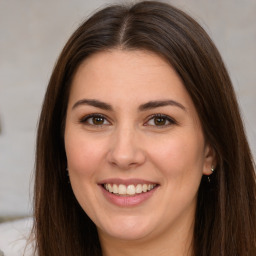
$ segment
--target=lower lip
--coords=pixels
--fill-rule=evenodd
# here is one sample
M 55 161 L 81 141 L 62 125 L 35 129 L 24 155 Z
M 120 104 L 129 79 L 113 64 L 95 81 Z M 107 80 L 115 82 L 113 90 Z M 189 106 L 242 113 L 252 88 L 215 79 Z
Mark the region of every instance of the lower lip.
M 136 206 L 141 204 L 150 198 L 154 193 L 157 190 L 158 186 L 151 190 L 147 192 L 142 192 L 144 193 L 137 194 L 130 196 L 119 196 L 109 192 L 100 185 L 100 187 L 103 192 L 103 194 L 107 200 L 113 204 L 114 204 L 121 207 L 125 207 Z

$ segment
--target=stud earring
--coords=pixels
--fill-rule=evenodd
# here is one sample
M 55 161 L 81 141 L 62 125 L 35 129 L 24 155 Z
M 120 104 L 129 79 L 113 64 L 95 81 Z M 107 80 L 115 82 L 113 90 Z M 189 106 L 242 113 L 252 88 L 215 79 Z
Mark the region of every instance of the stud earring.
M 212 174 L 213 174 L 215 170 L 213 165 L 212 167 L 211 165 L 211 170 Z M 208 175 L 208 182 L 210 183 L 211 182 L 210 175 Z

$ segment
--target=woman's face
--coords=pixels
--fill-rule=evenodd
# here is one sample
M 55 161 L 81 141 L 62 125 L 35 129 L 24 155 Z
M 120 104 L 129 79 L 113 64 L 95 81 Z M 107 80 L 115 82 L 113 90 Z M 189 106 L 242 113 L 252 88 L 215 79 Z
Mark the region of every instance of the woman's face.
M 144 51 L 131 51 L 113 50 L 95 54 L 83 62 L 78 69 L 73 79 L 67 111 L 65 134 L 65 147 L 67 156 L 69 175 L 73 191 L 80 205 L 96 225 L 100 236 L 132 240 L 151 238 L 161 235 L 169 235 L 173 232 L 187 232 L 193 226 L 197 197 L 198 188 L 203 174 L 209 175 L 213 160 L 212 151 L 205 141 L 197 113 L 191 99 L 179 77 L 168 63 L 156 54 Z

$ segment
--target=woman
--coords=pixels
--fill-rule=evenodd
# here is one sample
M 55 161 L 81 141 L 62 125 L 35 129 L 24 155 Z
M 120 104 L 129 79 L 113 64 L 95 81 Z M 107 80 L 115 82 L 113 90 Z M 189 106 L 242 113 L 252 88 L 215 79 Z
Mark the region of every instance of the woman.
M 190 17 L 178 9 L 163 3 L 146 1 L 130 6 L 111 6 L 98 12 L 80 26 L 71 37 L 62 51 L 51 77 L 44 101 L 38 129 L 36 161 L 35 194 L 35 222 L 34 231 L 38 255 L 135 255 L 213 255 L 255 255 L 256 251 L 256 189 L 254 167 L 231 82 L 218 51 L 204 30 Z

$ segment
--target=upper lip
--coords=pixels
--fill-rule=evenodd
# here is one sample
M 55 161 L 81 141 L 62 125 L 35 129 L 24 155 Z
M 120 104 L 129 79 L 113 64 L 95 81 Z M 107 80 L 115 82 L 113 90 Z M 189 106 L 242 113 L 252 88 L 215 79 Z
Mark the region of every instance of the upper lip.
M 143 179 L 139 179 L 135 178 L 129 179 L 111 178 L 110 179 L 106 179 L 101 181 L 98 183 L 99 185 L 108 184 L 117 184 L 117 185 L 121 184 L 125 185 L 129 185 L 134 184 L 132 185 L 143 184 L 158 184 L 157 182 L 145 180 Z

